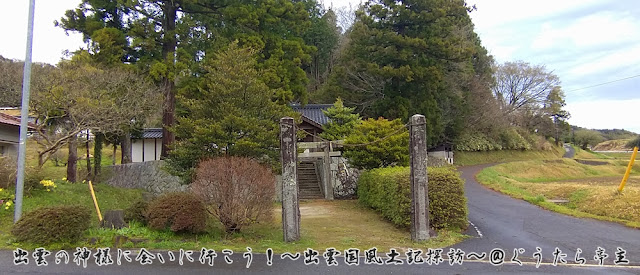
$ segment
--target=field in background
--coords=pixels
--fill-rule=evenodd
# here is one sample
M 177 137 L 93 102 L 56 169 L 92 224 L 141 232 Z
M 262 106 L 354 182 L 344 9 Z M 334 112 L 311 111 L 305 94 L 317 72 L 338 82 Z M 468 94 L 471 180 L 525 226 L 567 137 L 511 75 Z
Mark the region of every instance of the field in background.
M 509 162 L 513 161 L 528 160 L 557 159 L 561 157 L 565 152 L 561 146 L 555 147 L 555 146 L 550 150 L 546 151 L 538 150 L 528 150 L 524 151 L 518 150 L 481 151 L 475 152 L 458 151 L 454 153 L 454 161 L 455 165 L 462 166 L 476 165 L 480 164 L 493 163 Z

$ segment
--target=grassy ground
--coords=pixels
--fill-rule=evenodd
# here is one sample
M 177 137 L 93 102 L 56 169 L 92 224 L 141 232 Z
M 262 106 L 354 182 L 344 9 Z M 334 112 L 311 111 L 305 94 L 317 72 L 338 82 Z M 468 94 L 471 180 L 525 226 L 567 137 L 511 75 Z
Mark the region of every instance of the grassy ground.
M 201 247 L 240 250 L 250 247 L 257 251 L 264 251 L 271 247 L 276 253 L 302 251 L 309 247 L 318 250 L 323 250 L 330 247 L 343 250 L 349 248 L 367 249 L 375 246 L 381 249 L 397 248 L 401 250 L 408 248 L 432 248 L 449 246 L 464 239 L 464 235 L 449 231 L 440 231 L 438 237 L 423 243 L 415 243 L 411 241 L 408 229 L 397 228 L 383 219 L 374 211 L 361 206 L 355 201 L 303 201 L 300 206 L 301 212 L 301 240 L 293 243 L 286 243 L 282 241 L 280 205 L 274 205 L 274 221 L 269 223 L 252 225 L 242 232 L 230 235 L 225 234 L 220 223 L 210 222 L 206 234 L 178 234 L 168 231 L 153 231 L 138 223 L 132 223 L 129 227 L 118 230 L 98 229 L 97 213 L 92 212 L 92 227 L 86 232 L 83 242 L 72 244 L 55 244 L 46 248 L 51 249 L 71 248 L 79 246 L 96 247 L 113 247 L 116 236 L 124 236 L 130 240 L 119 245 L 126 248 L 143 247 L 154 249 L 200 249 Z M 54 192 L 37 191 L 25 199 L 24 213 L 42 206 L 64 204 L 75 204 L 94 210 L 87 184 L 59 184 Z M 111 209 L 126 208 L 141 197 L 141 190 L 121 189 L 99 184 L 95 186 L 96 195 L 100 204 L 101 212 Z M 11 249 L 18 247 L 29 249 L 38 247 L 38 244 L 15 243 L 10 233 L 13 214 L 12 209 L 0 211 L 0 248 Z
M 41 169 L 41 174 L 45 175 L 49 178 L 58 179 L 62 178 L 66 176 L 66 163 L 68 155 L 68 147 L 64 147 L 59 149 L 50 160 L 46 162 Z M 35 140 L 31 139 L 27 141 L 27 156 L 26 163 L 27 167 L 34 169 L 38 166 L 38 145 Z M 77 152 L 78 156 L 78 179 L 82 179 L 87 175 L 86 164 L 86 143 L 79 143 Z M 105 146 L 102 151 L 102 158 L 101 163 L 103 167 L 113 164 L 113 146 Z M 91 165 L 93 168 L 93 143 L 90 143 L 90 155 Z M 121 154 L 120 150 L 116 150 L 116 163 L 120 163 Z M 59 161 L 56 163 L 56 159 Z
M 75 184 L 68 183 L 66 184 L 57 184 L 57 188 L 49 192 L 45 190 L 34 190 L 25 195 L 23 206 L 23 214 L 40 207 L 56 205 L 77 205 L 92 210 L 92 217 L 91 219 L 92 227 L 98 227 L 98 219 L 90 193 L 88 184 L 79 183 Z M 129 207 L 132 203 L 141 198 L 141 190 L 116 188 L 108 185 L 100 184 L 95 184 L 94 189 L 102 214 L 107 210 L 116 209 L 121 209 Z M 0 247 L 5 248 L 10 248 L 15 246 L 9 233 L 12 225 L 14 210 L 13 206 L 8 209 L 0 208 Z
M 548 151 L 532 150 L 525 151 L 517 150 L 484 151 L 478 152 L 455 152 L 454 159 L 456 165 L 464 166 L 481 164 L 513 161 L 526 160 L 555 159 L 560 158 L 564 153 L 564 149 L 560 146 L 558 147 L 553 147 L 553 149 Z
M 622 193 L 616 192 L 626 168 L 627 161 L 615 160 L 604 160 L 605 165 L 587 165 L 567 159 L 544 161 L 525 161 L 501 164 L 484 169 L 477 176 L 478 181 L 493 189 L 551 210 L 569 215 L 618 222 L 633 227 L 640 228 L 640 164 L 634 165 L 631 177 Z M 557 204 L 549 200 L 568 200 L 568 202 Z

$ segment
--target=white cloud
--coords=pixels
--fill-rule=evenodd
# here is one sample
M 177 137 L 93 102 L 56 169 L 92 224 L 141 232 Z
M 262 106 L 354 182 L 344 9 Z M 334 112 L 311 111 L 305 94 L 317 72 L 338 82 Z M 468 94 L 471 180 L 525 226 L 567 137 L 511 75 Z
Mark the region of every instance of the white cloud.
M 54 26 L 54 20 L 58 20 L 63 17 L 66 10 L 72 9 L 76 8 L 81 1 L 79 0 L 59 0 L 53 1 L 49 0 L 47 1 L 36 1 L 34 24 L 33 50 L 32 57 L 34 61 L 55 64 L 63 57 L 62 52 L 66 50 L 74 51 L 83 45 L 82 36 L 75 33 L 66 36 L 63 29 Z M 0 45 L 0 55 L 8 58 L 25 60 L 28 16 L 28 5 L 29 1 L 4 1 L 2 10 L 0 14 L 0 34 L 4 41 Z
M 533 41 L 532 48 L 535 50 L 544 50 L 561 47 L 571 47 L 577 50 L 586 49 L 601 46 L 619 45 L 639 40 L 634 34 L 640 32 L 640 24 L 631 16 L 627 13 L 616 13 L 609 11 L 601 12 L 587 15 L 568 22 L 547 22 L 543 23 L 537 36 Z
M 587 101 L 567 104 L 566 109 L 571 113 L 570 123 L 578 126 L 593 129 L 606 129 L 621 128 L 635 132 L 640 134 L 640 121 L 638 118 L 638 110 L 640 110 L 640 98 L 636 99 L 624 100 L 607 100 Z

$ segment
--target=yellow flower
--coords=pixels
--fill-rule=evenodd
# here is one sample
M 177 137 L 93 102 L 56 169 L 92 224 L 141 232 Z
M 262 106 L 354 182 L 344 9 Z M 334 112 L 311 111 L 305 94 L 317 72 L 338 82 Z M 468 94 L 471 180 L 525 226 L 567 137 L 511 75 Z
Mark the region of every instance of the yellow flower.
M 8 210 L 10 208 L 8 206 L 4 208 Z
M 51 189 L 47 189 L 48 193 L 50 190 Z
M 63 177 L 62 180 L 65 181 L 68 179 L 65 177 Z
M 3 188 L 0 188 L 0 192 L 3 191 Z
M 7 207 L 11 206 L 12 204 L 12 202 L 11 201 L 7 201 L 6 203 Z

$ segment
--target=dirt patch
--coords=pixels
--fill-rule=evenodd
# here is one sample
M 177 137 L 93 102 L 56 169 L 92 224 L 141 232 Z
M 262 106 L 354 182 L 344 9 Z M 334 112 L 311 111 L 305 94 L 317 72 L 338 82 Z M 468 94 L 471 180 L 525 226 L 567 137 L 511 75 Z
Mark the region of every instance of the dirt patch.
M 582 164 L 595 166 L 606 165 L 610 163 L 602 161 L 584 160 L 580 159 L 576 159 L 575 161 Z

